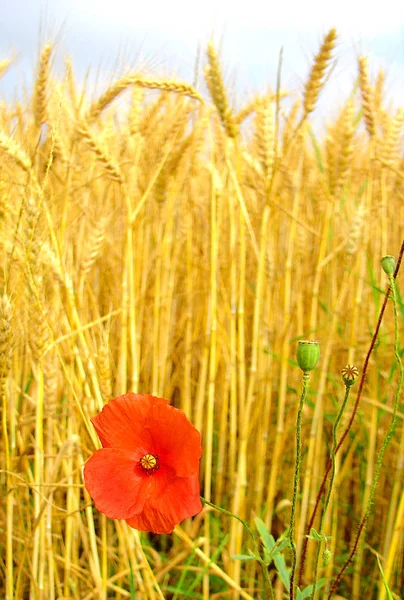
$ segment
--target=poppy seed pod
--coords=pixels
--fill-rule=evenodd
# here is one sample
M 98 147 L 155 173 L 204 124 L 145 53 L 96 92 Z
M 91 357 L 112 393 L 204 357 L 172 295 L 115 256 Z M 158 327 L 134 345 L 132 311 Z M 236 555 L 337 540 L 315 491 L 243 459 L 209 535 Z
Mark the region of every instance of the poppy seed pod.
M 352 365 L 346 365 L 341 371 L 342 377 L 344 382 L 346 386 L 352 386 L 355 382 L 357 379 L 359 375 L 359 371 L 357 367 Z
M 319 360 L 320 356 L 320 346 L 318 342 L 312 341 L 308 341 L 304 340 L 299 342 L 297 350 L 297 361 L 299 366 L 304 373 L 308 373 L 315 368 Z
M 390 276 L 394 275 L 395 268 L 396 266 L 396 262 L 394 257 L 390 255 L 386 255 L 388 256 L 384 256 L 381 260 L 382 267 L 385 273 L 390 277 Z

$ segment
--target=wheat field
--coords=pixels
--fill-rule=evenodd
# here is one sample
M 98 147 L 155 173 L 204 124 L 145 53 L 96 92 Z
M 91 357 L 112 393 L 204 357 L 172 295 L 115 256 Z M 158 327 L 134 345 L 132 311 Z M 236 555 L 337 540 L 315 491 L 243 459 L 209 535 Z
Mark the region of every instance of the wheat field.
M 403 109 L 391 111 L 385 98 L 385 77 L 382 70 L 373 78 L 366 57 L 358 57 L 356 82 L 345 98 L 336 100 L 318 136 L 310 124 L 334 57 L 336 33 L 333 29 L 325 37 L 301 91 L 289 93 L 279 82 L 241 106 L 223 80 L 221 60 L 213 42 L 206 47 L 203 76 L 197 85 L 138 72 L 122 74 L 97 97 L 76 81 L 70 60 L 62 77 L 52 76 L 53 45 L 45 44 L 39 57 L 33 90 L 23 103 L 0 103 L 0 366 L 2 431 L 0 449 L 0 598 L 41 600 L 94 599 L 262 598 L 262 575 L 256 563 L 231 558 L 246 553 L 250 543 L 239 522 L 206 506 L 200 515 L 179 525 L 169 537 L 136 532 L 121 521 L 110 520 L 96 510 L 83 484 L 82 467 L 100 443 L 90 422 L 108 400 L 129 390 L 161 396 L 183 410 L 202 435 L 201 495 L 253 525 L 259 516 L 276 540 L 289 526 L 294 471 L 296 416 L 302 376 L 294 359 L 299 339 L 319 340 L 322 358 L 313 374 L 302 420 L 302 461 L 295 527 L 297 554 L 301 558 L 307 526 L 330 453 L 332 426 L 345 392 L 340 373 L 346 363 L 362 368 L 389 283 L 379 264 L 384 254 L 399 255 L 404 229 L 404 159 L 402 153 Z M 394 311 L 389 301 L 369 366 L 362 395 L 350 432 L 336 458 L 336 477 L 325 529 L 331 558 L 318 572 L 327 581 L 317 597 L 326 599 L 332 582 L 349 553 L 371 492 L 377 455 L 392 419 L 398 372 L 394 359 Z M 388 599 L 377 556 L 394 599 L 404 593 L 404 405 L 401 397 L 395 433 L 386 452 L 367 525 L 352 562 L 342 577 L 334 599 Z M 311 582 L 317 545 L 309 539 L 302 582 Z M 269 570 L 276 600 L 290 596 L 273 564 Z M 14 66 L 7 58 L 0 63 L 0 75 L 5 78 Z M 340 426 L 348 423 L 355 396 L 355 387 Z

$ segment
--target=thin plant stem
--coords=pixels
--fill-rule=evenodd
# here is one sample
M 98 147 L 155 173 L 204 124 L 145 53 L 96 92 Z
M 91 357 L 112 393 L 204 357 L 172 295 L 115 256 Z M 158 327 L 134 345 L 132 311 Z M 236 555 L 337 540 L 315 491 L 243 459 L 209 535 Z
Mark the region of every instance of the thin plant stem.
M 297 552 L 296 545 L 293 538 L 297 498 L 299 482 L 299 478 L 301 458 L 302 449 L 301 436 L 301 425 L 304 402 L 308 391 L 310 375 L 309 373 L 303 373 L 302 390 L 299 407 L 297 418 L 296 431 L 296 458 L 293 491 L 292 505 L 289 532 L 289 538 L 292 550 L 292 566 L 290 580 L 290 587 L 289 594 L 290 600 L 294 600 L 294 579 L 297 561 Z
M 223 508 L 212 503 L 201 496 L 201 501 L 205 504 L 226 515 L 234 518 L 240 522 L 243 526 L 249 535 L 254 545 L 254 549 L 257 556 L 259 556 L 259 550 L 257 542 L 253 533 L 251 529 L 247 523 L 242 519 L 233 513 Z M 271 600 L 275 600 L 274 592 L 267 568 L 262 562 L 262 564 L 265 586 L 269 591 Z
M 389 276 L 391 296 L 393 301 L 395 326 L 394 353 L 399 369 L 399 378 L 395 397 L 392 420 L 388 431 L 379 452 L 371 488 L 366 509 L 359 526 L 353 546 L 349 555 L 346 561 L 332 584 L 328 599 L 330 599 L 337 589 L 342 576 L 348 566 L 351 562 L 356 552 L 362 532 L 364 531 L 370 514 L 374 495 L 380 475 L 385 452 L 394 434 L 397 421 L 397 415 L 399 404 L 399 400 L 403 383 L 404 371 L 399 351 L 399 338 L 397 298 L 394 275 Z
M 365 359 L 356 399 L 350 419 L 338 443 L 335 454 L 337 454 L 349 432 L 357 412 L 363 389 L 369 363 L 371 354 L 376 343 L 390 293 L 390 286 L 386 293 L 379 315 L 374 333 L 367 353 Z M 319 505 L 324 492 L 327 479 L 332 466 L 331 457 L 327 464 L 323 479 L 316 497 L 316 502 L 311 517 L 307 526 L 307 535 L 309 535 L 310 531 L 313 526 Z M 306 536 L 303 543 L 300 565 L 299 578 L 299 586 L 301 586 L 304 572 L 305 560 L 307 552 L 308 539 Z M 404 239 L 403 241 L 400 250 L 394 275 L 395 280 L 399 271 L 404 252 Z
M 328 492 L 326 498 L 322 515 L 319 533 L 320 537 L 323 534 L 327 511 L 329 506 L 332 491 L 335 478 L 336 469 L 335 456 L 338 443 L 337 440 L 337 429 L 347 404 L 353 382 L 351 383 L 345 383 L 345 394 L 343 402 L 335 420 L 332 430 L 333 444 L 331 452 L 331 459 L 332 465 L 331 470 L 331 474 Z M 321 550 L 321 540 L 318 543 L 314 569 L 313 589 L 312 591 L 311 600 L 314 600 L 315 596 L 317 579 L 318 563 Z

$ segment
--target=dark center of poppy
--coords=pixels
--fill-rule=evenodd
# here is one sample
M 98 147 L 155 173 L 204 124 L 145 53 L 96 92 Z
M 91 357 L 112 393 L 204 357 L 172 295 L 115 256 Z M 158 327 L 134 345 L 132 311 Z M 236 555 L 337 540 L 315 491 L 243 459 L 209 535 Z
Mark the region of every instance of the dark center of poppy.
M 159 456 L 147 453 L 139 460 L 139 465 L 147 475 L 151 475 L 157 471 L 160 467 Z

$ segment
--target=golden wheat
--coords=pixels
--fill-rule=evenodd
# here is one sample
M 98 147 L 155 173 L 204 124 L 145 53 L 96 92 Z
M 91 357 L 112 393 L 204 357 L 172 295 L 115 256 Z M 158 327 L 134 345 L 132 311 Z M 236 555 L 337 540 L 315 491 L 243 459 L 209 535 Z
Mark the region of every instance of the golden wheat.
M 41 53 L 38 69 L 38 72 L 33 95 L 32 107 L 35 124 L 39 127 L 47 120 L 47 99 L 46 95 L 49 76 L 49 66 L 52 49 L 52 45 L 48 44 L 43 49 Z
M 187 96 L 194 99 L 204 102 L 199 93 L 190 85 L 186 83 L 174 80 L 159 80 L 150 78 L 146 78 L 139 75 L 128 75 L 123 77 L 107 89 L 90 107 L 88 113 L 88 119 L 96 119 L 108 105 L 125 90 L 130 86 L 132 86 L 154 90 L 159 90 Z
M 0 78 L 4 75 L 12 63 L 13 62 L 12 59 L 4 59 L 0 61 Z
M 92 132 L 89 125 L 83 120 L 77 124 L 77 132 L 82 138 L 95 155 L 97 160 L 104 170 L 107 175 L 113 180 L 122 183 L 123 179 L 119 166 L 107 150 L 106 145 L 99 141 L 99 139 Z
M 50 53 L 39 58 L 35 91 L 27 104 L 1 106 L 0 160 L 0 362 L 2 382 L 1 490 L 0 533 L 4 537 L 0 597 L 38 600 L 62 598 L 130 598 L 132 584 L 138 597 L 152 600 L 198 593 L 205 600 L 222 595 L 252 599 L 262 595 L 263 580 L 253 562 L 233 561 L 232 554 L 246 552 L 250 544 L 237 521 L 209 510 L 176 528 L 169 541 L 132 531 L 123 521 L 107 519 L 97 511 L 83 486 L 82 467 L 99 443 L 90 420 L 112 396 L 129 391 L 160 394 L 185 411 L 204 436 L 200 483 L 207 497 L 242 516 L 254 527 L 254 517 L 261 516 L 276 539 L 288 528 L 293 475 L 296 396 L 301 377 L 293 362 L 297 339 L 309 337 L 321 341 L 322 355 L 304 411 L 302 437 L 305 448 L 297 511 L 298 552 L 306 538 L 308 520 L 329 455 L 332 424 L 344 391 L 338 375 L 346 362 L 363 363 L 386 284 L 379 263 L 382 252 L 397 253 L 402 241 L 404 163 L 399 154 L 404 111 L 390 112 L 383 99 L 384 73 L 370 86 L 365 59 L 359 61 L 362 102 L 352 93 L 341 101 L 342 108 L 317 137 L 305 118 L 313 111 L 329 67 L 336 34 L 332 29 L 324 40 L 305 87 L 290 106 L 275 106 L 276 96 L 264 90 L 236 113 L 232 108 L 215 47 L 209 43 L 206 77 L 211 99 L 202 101 L 193 85 L 136 74 L 119 78 L 91 104 L 84 89 L 79 89 L 69 62 L 62 82 L 49 76 Z M 338 455 L 335 491 L 325 527 L 332 555 L 329 565 L 318 568 L 326 589 L 355 533 L 354 518 L 361 510 L 377 450 L 392 409 L 387 399 L 394 391 L 392 317 L 387 312 L 351 436 Z M 403 512 L 400 466 L 404 451 L 403 412 L 388 456 L 364 542 L 380 553 L 391 590 L 399 590 L 404 543 L 398 534 Z M 346 598 L 361 596 L 385 598 L 378 567 L 364 545 L 358 550 L 357 575 L 346 574 L 339 593 Z M 317 544 L 310 539 L 302 582 L 311 584 Z M 279 598 L 285 590 L 273 564 L 268 569 Z M 369 136 L 355 131 L 361 108 Z M 38 137 L 38 126 L 46 119 L 48 134 Z M 113 103 L 127 89 L 131 102 Z
M 398 109 L 394 117 L 391 121 L 389 128 L 381 153 L 381 157 L 384 162 L 388 164 L 393 164 L 397 162 L 400 157 L 400 139 L 404 122 L 404 109 Z
M 319 94 L 324 83 L 324 75 L 331 59 L 337 36 L 336 30 L 332 28 L 325 37 L 318 53 L 315 57 L 314 62 L 309 77 L 305 86 L 303 101 L 304 116 L 306 116 L 314 110 Z
M 358 61 L 359 65 L 359 83 L 361 92 L 363 116 L 367 131 L 372 138 L 376 132 L 374 112 L 374 103 L 373 96 L 369 81 L 368 64 L 368 59 L 365 57 L 359 57 Z
M 29 158 L 25 152 L 21 148 L 16 141 L 10 138 L 0 131 L 0 149 L 8 157 L 14 161 L 19 167 L 25 171 L 30 172 L 31 168 L 31 162 Z
M 217 52 L 212 42 L 209 42 L 207 49 L 208 64 L 205 68 L 205 79 L 214 104 L 217 109 L 223 126 L 227 134 L 231 138 L 235 138 L 238 132 L 233 113 L 231 109 L 228 101 Z

